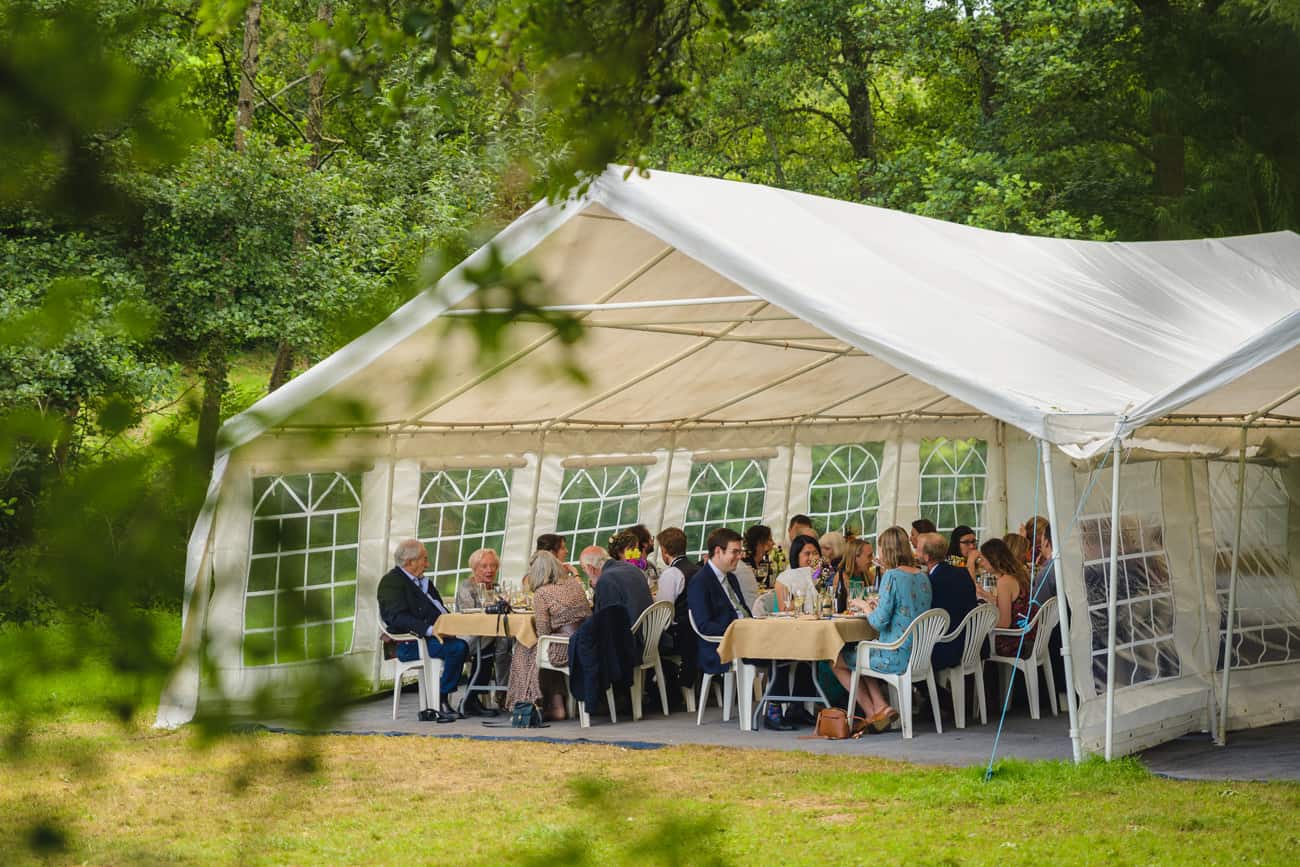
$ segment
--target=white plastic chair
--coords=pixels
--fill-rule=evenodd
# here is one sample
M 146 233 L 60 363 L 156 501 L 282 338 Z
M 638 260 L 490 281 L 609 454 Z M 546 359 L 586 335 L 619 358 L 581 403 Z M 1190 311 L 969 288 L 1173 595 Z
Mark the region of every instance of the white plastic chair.
M 394 666 L 394 681 L 392 719 L 396 720 L 403 680 L 405 674 L 412 671 L 416 673 L 419 696 L 420 710 L 430 708 L 427 698 L 431 684 L 435 695 L 442 680 L 443 660 L 429 657 L 425 639 L 410 633 L 393 633 L 381 619 L 380 624 L 381 635 L 395 642 L 414 641 L 419 653 L 417 660 L 405 661 L 395 658 L 391 661 Z
M 1012 628 L 993 628 L 988 637 L 990 652 L 989 661 L 1006 667 L 999 670 L 1003 696 L 1009 687 L 1011 670 L 1018 669 L 1023 673 L 1029 700 L 1031 718 L 1037 720 L 1041 714 L 1040 708 L 1038 670 L 1042 668 L 1047 683 L 1050 706 L 1053 716 L 1059 715 L 1054 677 L 1049 656 L 1050 635 L 1059 620 L 1058 601 L 1055 596 L 1043 603 L 1024 629 Z M 1037 627 L 1031 655 L 1024 659 L 998 654 L 996 648 L 996 637 L 1010 637 L 1018 639 L 1022 634 Z
M 864 641 L 858 642 L 856 662 L 849 692 L 847 711 L 851 720 L 855 712 L 858 676 L 869 676 L 886 682 L 896 694 L 904 738 L 912 738 L 912 684 L 923 677 L 928 686 L 937 734 L 942 732 L 937 690 L 931 665 L 931 655 L 935 644 L 948 625 L 948 613 L 942 609 L 930 609 L 917 616 L 900 637 L 894 642 Z M 910 636 L 913 640 L 908 667 L 902 674 L 896 674 L 876 671 L 870 667 L 870 649 L 895 650 L 902 646 Z
M 722 696 L 723 722 L 729 721 L 731 717 L 733 695 L 737 695 L 737 687 L 735 673 L 735 666 L 731 665 L 722 676 Z M 702 716 L 707 705 L 710 685 L 715 675 L 705 672 L 703 674 L 697 706 L 697 726 L 702 724 Z M 705 635 L 699 630 L 694 620 L 693 612 L 687 612 L 692 631 L 703 640 L 715 644 L 720 644 L 723 637 Z M 740 716 L 742 721 L 747 720 L 749 709 L 742 706 Z M 742 705 L 749 704 L 741 696 Z
M 759 618 L 763 618 L 772 612 L 773 600 L 775 596 L 775 590 L 765 590 L 757 595 L 751 608 L 754 617 Z
M 953 630 L 937 639 L 936 645 L 955 640 L 964 633 L 963 651 L 959 665 L 935 671 L 935 676 L 939 685 L 948 687 L 953 697 L 955 724 L 958 729 L 964 729 L 966 722 L 966 704 L 965 685 L 967 675 L 974 675 L 980 722 L 987 725 L 987 708 L 982 663 L 980 651 L 996 622 L 998 613 L 996 607 L 988 604 L 979 604 L 974 607 Z
M 550 661 L 549 648 L 556 644 L 568 645 L 570 636 L 550 634 L 539 636 L 536 652 L 536 660 L 538 669 L 558 672 L 564 676 L 566 692 L 568 696 L 568 709 L 570 717 L 574 715 L 575 705 L 581 728 L 590 728 L 590 717 L 584 702 L 576 701 L 570 689 L 570 670 L 568 665 L 562 666 L 553 665 Z M 614 691 L 611 685 L 606 693 L 611 723 L 616 723 L 616 716 Z
M 674 602 L 662 601 L 654 603 L 643 612 L 631 629 L 633 634 L 640 636 L 644 646 L 643 657 L 633 673 L 631 696 L 634 721 L 642 719 L 642 702 L 645 670 L 654 669 L 664 716 L 669 717 L 666 682 L 659 654 L 659 642 L 664 631 L 670 623 L 675 610 Z

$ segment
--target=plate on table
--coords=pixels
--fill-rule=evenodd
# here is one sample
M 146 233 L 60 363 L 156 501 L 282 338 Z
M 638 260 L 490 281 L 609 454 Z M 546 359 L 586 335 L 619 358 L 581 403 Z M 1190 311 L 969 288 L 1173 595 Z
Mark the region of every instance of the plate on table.
M 461 609 L 458 613 L 472 614 L 476 614 L 483 613 L 484 609 L 480 607 L 478 608 L 471 608 Z
M 785 611 L 778 612 L 769 612 L 766 617 L 773 618 L 790 618 L 794 616 L 793 612 Z

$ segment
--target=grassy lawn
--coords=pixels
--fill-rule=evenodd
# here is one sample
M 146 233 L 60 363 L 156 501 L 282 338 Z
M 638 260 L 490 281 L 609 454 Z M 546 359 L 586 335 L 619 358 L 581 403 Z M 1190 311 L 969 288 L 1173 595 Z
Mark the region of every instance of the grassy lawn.
M 1300 842 L 1300 785 L 1177 782 L 1152 777 L 1134 762 L 1088 765 L 1005 763 L 990 784 L 975 770 L 925 768 L 867 758 L 695 747 L 639 751 L 605 746 L 388 737 L 235 735 L 205 744 L 194 731 L 153 732 L 144 713 L 125 725 L 107 718 L 89 690 L 63 695 L 55 685 L 56 698 L 20 744 L 11 741 L 0 771 L 0 864 L 208 862 L 275 863 L 759 863 L 1169 863 L 1207 862 L 1294 863 Z M 107 686 L 112 674 L 91 681 L 94 690 Z M 0 631 L 0 651 L 16 636 Z

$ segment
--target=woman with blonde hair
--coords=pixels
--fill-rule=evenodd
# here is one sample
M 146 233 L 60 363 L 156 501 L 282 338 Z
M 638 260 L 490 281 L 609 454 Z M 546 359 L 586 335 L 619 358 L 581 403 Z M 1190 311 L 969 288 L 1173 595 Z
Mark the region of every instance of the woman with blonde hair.
M 845 542 L 841 562 L 835 572 L 832 589 L 836 612 L 846 611 L 850 599 L 860 595 L 858 591 L 874 587 L 874 548 L 870 540 L 863 537 L 856 537 Z
M 916 565 L 907 530 L 896 526 L 885 530 L 877 538 L 877 560 L 885 570 L 880 580 L 879 599 L 849 600 L 852 611 L 866 612 L 869 623 L 877 629 L 880 641 L 887 643 L 898 640 L 916 617 L 931 607 L 932 590 L 927 572 Z M 859 705 L 865 715 L 869 730 L 875 733 L 884 732 L 899 714 L 889 704 L 881 683 L 874 678 L 864 677 L 864 689 L 857 693 Z M 870 664 L 874 670 L 890 673 L 903 673 L 911 660 L 912 642 L 911 638 L 895 650 L 870 650 Z M 841 658 L 836 660 L 833 670 L 846 690 L 851 689 L 856 663 L 857 647 L 846 647 Z
M 1032 556 L 1032 551 L 1030 542 L 1025 536 L 1018 533 L 1008 533 L 1002 539 L 1015 558 L 1020 562 L 1028 565 Z
M 828 531 L 819 537 L 819 543 L 823 561 L 837 568 L 844 553 L 845 541 L 844 535 L 836 531 Z
M 593 613 L 581 581 L 571 576 L 556 557 L 548 551 L 538 551 L 532 557 L 524 581 L 533 594 L 535 628 L 538 635 L 556 634 L 571 635 Z M 513 651 L 507 702 L 510 707 L 517 701 L 537 702 L 544 698 L 548 719 L 563 720 L 567 716 L 563 677 L 554 671 L 539 672 L 536 659 L 536 647 L 525 647 L 516 641 Z M 566 644 L 555 644 L 549 651 L 550 664 L 561 666 L 568 663 L 568 649 Z

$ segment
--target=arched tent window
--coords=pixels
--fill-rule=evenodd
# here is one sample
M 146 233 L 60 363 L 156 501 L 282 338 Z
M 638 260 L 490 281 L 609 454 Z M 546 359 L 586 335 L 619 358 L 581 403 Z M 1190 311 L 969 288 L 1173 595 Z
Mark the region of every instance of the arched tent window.
M 707 534 L 718 527 L 725 526 L 742 533 L 745 528 L 762 520 L 767 483 L 766 474 L 766 460 L 739 459 L 693 464 L 691 469 L 686 519 L 683 526 L 687 539 L 687 551 L 702 555 Z
M 583 548 L 593 545 L 606 546 L 610 535 L 622 528 L 638 523 L 641 488 L 646 469 L 644 465 L 624 466 L 579 467 L 566 469 L 562 482 L 556 531 L 566 539 L 572 561 L 576 562 Z
M 468 555 L 479 548 L 492 548 L 500 554 L 505 538 L 510 486 L 510 470 L 496 469 L 448 469 L 422 473 L 417 537 L 425 543 L 429 556 L 428 574 L 444 596 L 454 593 L 458 581 L 469 574 Z
M 1290 500 L 1280 469 L 1250 463 L 1246 467 L 1241 535 L 1232 662 L 1233 669 L 1300 660 L 1300 594 L 1292 575 L 1288 544 Z M 1212 460 L 1209 467 L 1213 524 L 1216 544 L 1216 587 L 1220 608 L 1220 647 L 1225 643 L 1232 554 L 1236 525 L 1238 463 Z M 1217 667 L 1222 668 L 1224 657 L 1221 649 Z
M 920 444 L 920 516 L 932 520 L 940 532 L 949 532 L 957 526 L 967 525 L 982 535 L 987 471 L 987 442 L 973 438 L 957 440 L 937 438 L 922 440 Z
M 341 473 L 318 473 L 255 478 L 250 564 L 244 608 L 243 658 L 246 666 L 294 662 L 340 655 L 349 651 L 353 635 L 360 514 L 359 476 Z
M 813 472 L 809 487 L 809 515 L 816 526 L 840 532 L 850 529 L 856 534 L 874 539 L 876 532 L 876 518 L 879 505 L 878 484 L 880 462 L 883 452 L 883 443 L 871 443 L 812 447 Z

